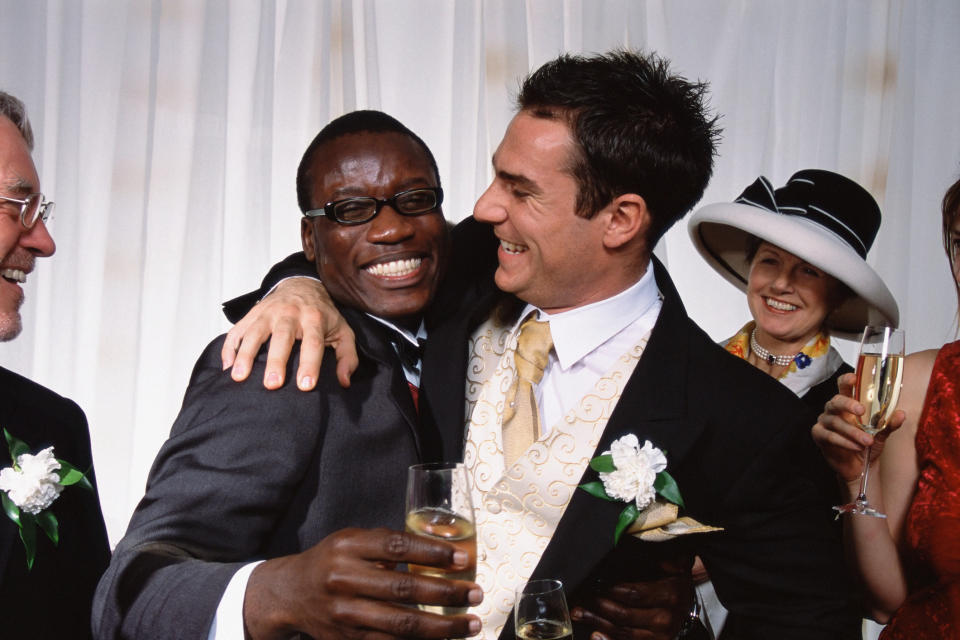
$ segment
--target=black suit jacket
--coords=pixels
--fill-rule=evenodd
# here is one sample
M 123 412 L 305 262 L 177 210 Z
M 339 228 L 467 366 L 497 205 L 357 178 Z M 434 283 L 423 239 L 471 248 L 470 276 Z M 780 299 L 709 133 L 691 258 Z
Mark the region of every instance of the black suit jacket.
M 306 550 L 334 531 L 350 526 L 403 528 L 407 466 L 438 457 L 439 437 L 420 430 L 412 397 L 384 327 L 361 313 L 343 309 L 357 335 L 361 363 L 348 390 L 341 388 L 335 377 L 335 358 L 331 352 L 324 359 L 317 388 L 306 394 L 289 382 L 278 391 L 266 391 L 261 384 L 267 351 L 261 349 L 248 381 L 237 385 L 220 367 L 221 336 L 206 349 L 196 365 L 180 413 L 150 472 L 147 489 L 98 589 L 93 624 L 99 638 L 205 638 L 226 584 L 238 568 L 254 559 L 273 558 Z M 298 363 L 290 363 L 286 379 L 291 382 Z
M 90 612 L 94 589 L 109 560 L 109 547 L 93 474 L 89 435 L 84 414 L 75 403 L 17 374 L 0 367 L 0 426 L 29 445 L 31 454 L 52 445 L 56 457 L 67 461 L 83 471 L 90 469 L 89 477 L 94 486 L 92 492 L 76 486 L 66 487 L 51 507 L 59 522 L 59 543 L 57 547 L 39 530 L 33 570 L 27 570 L 25 552 L 16 526 L 5 516 L 0 516 L 0 636 L 7 638 L 90 638 Z M 6 442 L 0 439 L 0 469 L 12 464 Z
M 707 524 L 725 527 L 725 532 L 688 536 L 673 543 L 644 543 L 626 537 L 615 547 L 612 534 L 622 505 L 597 499 L 582 491 L 575 494 L 532 577 L 561 578 L 570 593 L 596 579 L 641 579 L 654 573 L 657 558 L 681 551 L 702 555 L 721 599 L 730 611 L 723 638 L 859 638 L 859 625 L 845 573 L 838 526 L 831 519 L 835 490 L 832 476 L 810 438 L 811 414 L 807 406 L 781 384 L 719 348 L 688 316 L 667 271 L 654 259 L 653 266 L 664 303 L 643 357 L 632 375 L 602 437 L 597 453 L 607 450 L 612 441 L 631 432 L 668 452 L 669 470 L 678 483 L 686 504 L 686 513 Z M 454 230 L 454 264 L 428 316 L 430 331 L 424 354 L 421 401 L 421 418 L 451 436 L 444 438 L 444 458 L 462 458 L 467 337 L 490 313 L 519 304 L 496 289 L 490 276 L 494 241 L 488 227 L 467 218 Z M 264 287 L 245 301 L 250 302 L 281 276 L 311 273 L 301 258 L 291 256 L 265 280 Z M 509 622 L 500 637 L 506 640 L 513 636 Z M 597 479 L 588 468 L 582 481 Z M 575 629 L 576 637 L 587 637 L 585 629 Z M 244 308 L 232 308 L 232 313 L 242 315 Z
M 614 440 L 631 432 L 667 451 L 670 472 L 677 481 L 686 504 L 685 513 L 705 523 L 726 528 L 724 532 L 690 536 L 671 543 L 643 543 L 626 537 L 615 547 L 613 533 L 622 504 L 603 501 L 577 491 L 532 577 L 560 578 L 571 592 L 595 579 L 637 579 L 652 569 L 656 558 L 682 550 L 702 555 L 721 599 L 731 612 L 724 638 L 859 638 L 859 625 L 845 576 L 838 528 L 832 522 L 829 472 L 809 437 L 810 413 L 794 394 L 747 363 L 727 354 L 690 320 L 664 267 L 654 260 L 655 276 L 665 301 L 645 351 L 605 429 L 596 454 L 606 451 Z M 475 297 L 475 308 L 430 335 L 425 353 L 422 406 L 440 425 L 464 422 L 462 390 L 458 396 L 435 390 L 464 381 L 466 333 L 503 297 L 495 293 Z M 596 480 L 596 474 L 587 469 L 582 481 Z M 512 638 L 509 622 L 500 638 Z M 447 449 L 447 456 L 463 455 L 459 449 Z

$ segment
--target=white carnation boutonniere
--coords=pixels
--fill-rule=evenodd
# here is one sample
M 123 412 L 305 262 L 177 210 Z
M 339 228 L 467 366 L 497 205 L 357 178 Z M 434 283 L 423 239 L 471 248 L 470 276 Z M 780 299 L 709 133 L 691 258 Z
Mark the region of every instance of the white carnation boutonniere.
M 55 458 L 52 446 L 32 455 L 27 444 L 11 435 L 7 430 L 3 429 L 13 465 L 0 470 L 0 497 L 5 515 L 19 527 L 20 537 L 25 547 L 28 569 L 32 569 L 36 551 L 36 528 L 41 529 L 54 544 L 58 544 L 59 538 L 57 518 L 49 509 L 64 488 L 76 484 L 92 491 L 92 486 L 85 474 L 66 461 Z
M 666 454 L 647 440 L 641 445 L 635 434 L 628 434 L 611 443 L 610 450 L 590 460 L 590 467 L 598 472 L 600 480 L 579 485 L 582 489 L 595 496 L 610 501 L 623 501 L 628 503 L 620 515 L 614 535 L 615 543 L 619 541 L 621 534 L 630 527 L 642 512 L 654 503 L 657 496 L 682 508 L 684 504 L 677 483 L 666 470 L 667 461 Z

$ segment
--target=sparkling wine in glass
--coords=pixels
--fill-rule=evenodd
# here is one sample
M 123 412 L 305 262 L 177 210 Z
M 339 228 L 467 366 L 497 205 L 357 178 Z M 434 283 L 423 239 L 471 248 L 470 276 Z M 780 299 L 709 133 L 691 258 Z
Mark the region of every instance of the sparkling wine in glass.
M 467 568 L 459 569 L 413 564 L 408 565 L 410 572 L 449 579 L 474 581 L 476 573 L 476 534 L 471 497 L 465 466 L 460 463 L 430 463 L 411 466 L 408 471 L 406 499 L 406 530 L 411 533 L 448 542 L 468 553 L 469 560 Z M 467 608 L 421 605 L 420 609 L 444 615 L 464 613 Z
M 865 408 L 865 413 L 860 419 L 860 429 L 874 436 L 887 428 L 887 423 L 896 408 L 901 388 L 905 347 L 905 338 L 902 330 L 885 327 L 866 326 L 863 334 L 856 373 L 855 397 Z M 864 450 L 864 460 L 859 493 L 853 503 L 835 507 L 838 512 L 877 517 L 887 517 L 868 503 L 866 496 L 869 473 L 870 446 Z
M 530 580 L 522 589 L 516 591 L 515 618 L 515 629 L 517 640 L 573 640 L 572 625 L 561 580 L 552 579 Z

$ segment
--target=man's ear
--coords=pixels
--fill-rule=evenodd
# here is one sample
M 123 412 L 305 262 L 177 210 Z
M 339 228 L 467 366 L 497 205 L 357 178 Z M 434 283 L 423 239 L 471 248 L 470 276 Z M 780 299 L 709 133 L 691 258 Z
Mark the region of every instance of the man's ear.
M 608 249 L 617 249 L 632 243 L 638 238 L 642 240 L 646 235 L 651 223 L 649 211 L 643 198 L 637 194 L 629 193 L 616 197 L 606 208 L 608 219 L 603 237 L 604 246 Z
M 303 216 L 301 220 L 301 238 L 303 250 L 307 259 L 313 264 L 316 260 L 316 241 L 313 221 L 310 217 Z

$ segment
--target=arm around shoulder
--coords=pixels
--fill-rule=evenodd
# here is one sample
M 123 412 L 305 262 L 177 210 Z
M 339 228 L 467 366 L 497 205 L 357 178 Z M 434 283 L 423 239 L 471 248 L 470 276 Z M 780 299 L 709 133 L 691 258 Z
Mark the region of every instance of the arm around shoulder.
M 312 390 L 316 384 L 325 346 L 333 347 L 337 360 L 337 374 L 342 386 L 348 387 L 350 377 L 359 364 L 353 332 L 338 310 L 317 276 L 316 267 L 306 259 L 303 253 L 296 253 L 274 266 L 260 289 L 225 303 L 224 308 L 228 318 L 237 322 L 227 335 L 221 351 L 222 368 L 231 370 L 233 379 L 238 382 L 245 380 L 250 373 L 253 361 L 262 345 L 270 340 L 267 361 L 262 384 L 269 389 L 281 388 L 286 378 L 286 364 L 296 340 L 300 340 L 300 364 L 296 376 L 297 386 L 304 391 Z

